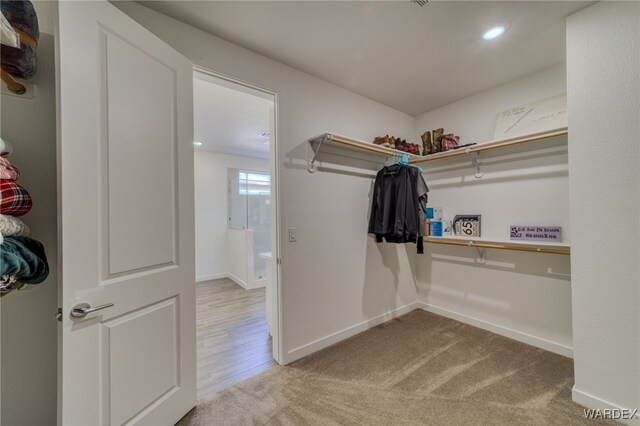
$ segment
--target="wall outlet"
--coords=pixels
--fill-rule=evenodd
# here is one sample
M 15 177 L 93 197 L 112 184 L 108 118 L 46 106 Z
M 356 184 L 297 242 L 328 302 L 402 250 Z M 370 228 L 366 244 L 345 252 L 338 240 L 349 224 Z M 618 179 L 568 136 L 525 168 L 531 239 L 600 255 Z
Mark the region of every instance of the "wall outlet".
M 289 238 L 289 242 L 297 242 L 297 228 L 289 228 L 288 231 Z

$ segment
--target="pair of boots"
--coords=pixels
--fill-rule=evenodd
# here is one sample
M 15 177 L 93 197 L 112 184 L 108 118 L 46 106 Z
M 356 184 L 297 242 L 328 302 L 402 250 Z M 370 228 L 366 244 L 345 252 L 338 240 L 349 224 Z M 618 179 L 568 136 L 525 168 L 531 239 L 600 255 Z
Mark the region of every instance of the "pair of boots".
M 437 153 L 442 151 L 442 141 L 444 130 L 443 128 L 438 128 L 440 129 L 433 130 L 433 139 L 431 131 L 427 131 L 422 134 L 421 137 L 423 144 L 423 148 L 422 155 L 427 155 Z

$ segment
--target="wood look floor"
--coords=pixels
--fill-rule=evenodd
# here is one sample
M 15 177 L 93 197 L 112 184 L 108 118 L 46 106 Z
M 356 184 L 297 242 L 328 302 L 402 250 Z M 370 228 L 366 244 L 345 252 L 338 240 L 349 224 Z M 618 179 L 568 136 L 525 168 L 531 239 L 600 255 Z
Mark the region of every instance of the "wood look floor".
M 198 370 L 198 399 L 208 398 L 219 391 L 269 369 L 277 364 L 272 357 L 272 348 L 266 319 L 265 288 L 249 290 L 244 289 L 229 279 L 222 279 L 196 283 L 197 354 Z

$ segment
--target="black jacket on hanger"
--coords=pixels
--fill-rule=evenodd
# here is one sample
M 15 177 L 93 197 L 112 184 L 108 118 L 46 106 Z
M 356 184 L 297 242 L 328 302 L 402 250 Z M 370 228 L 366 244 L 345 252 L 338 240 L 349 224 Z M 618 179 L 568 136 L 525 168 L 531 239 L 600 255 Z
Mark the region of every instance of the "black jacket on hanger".
M 368 232 L 376 235 L 376 242 L 386 241 L 392 243 L 403 243 L 412 242 L 417 244 L 417 253 L 423 253 L 423 234 L 428 188 L 420 172 L 417 168 L 407 165 L 397 164 L 385 167 L 378 172 L 375 180 L 373 198 Z

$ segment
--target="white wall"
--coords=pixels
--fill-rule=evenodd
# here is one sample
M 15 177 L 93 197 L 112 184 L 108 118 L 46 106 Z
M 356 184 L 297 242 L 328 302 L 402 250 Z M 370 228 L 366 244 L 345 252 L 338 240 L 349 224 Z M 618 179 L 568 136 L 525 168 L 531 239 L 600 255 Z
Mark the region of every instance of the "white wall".
M 570 357 L 572 351 L 570 261 L 568 256 L 486 249 L 486 264 L 476 260 L 476 249 L 428 244 L 425 259 L 419 259 L 417 266 L 418 297 L 424 308 Z M 509 241 L 509 225 L 562 225 L 564 239 L 570 241 L 568 190 L 567 137 L 552 141 L 481 153 L 484 177 L 476 180 L 469 156 L 425 163 L 425 179 L 430 188 L 429 205 L 443 207 L 445 218 L 453 219 L 455 214 L 482 214 L 482 236 Z M 565 64 L 558 65 L 445 106 L 416 117 L 416 141 L 424 131 L 441 127 L 460 136 L 463 143 L 491 141 L 493 137 L 497 113 L 513 107 L 566 92 Z
M 56 423 L 57 359 L 57 323 L 55 316 L 57 305 L 57 282 L 56 124 L 54 45 L 54 36 L 43 32 L 50 29 L 56 7 L 35 3 L 42 24 L 38 52 L 38 71 L 33 80 L 36 86 L 34 99 L 27 99 L 6 95 L 1 95 L 1 135 L 14 145 L 14 153 L 9 159 L 21 169 L 21 176 L 18 182 L 30 192 L 34 201 L 33 210 L 21 218 L 31 227 L 31 237 L 44 243 L 50 269 L 49 277 L 31 291 L 10 294 L 2 298 L 0 303 L 1 319 L 1 360 L 0 423 L 4 425 L 50 425 Z
M 278 93 L 277 129 L 281 211 L 282 271 L 282 301 L 284 361 L 289 362 L 365 328 L 373 322 L 382 320 L 382 315 L 415 302 L 416 292 L 406 250 L 403 246 L 377 245 L 366 235 L 372 182 L 371 173 L 322 170 L 311 175 L 306 169 L 307 139 L 328 130 L 371 141 L 375 135 L 390 133 L 409 138 L 414 132 L 413 118 L 409 116 L 218 38 L 131 2 L 116 2 L 118 7 L 165 40 L 197 65 L 243 80 Z M 298 228 L 298 243 L 288 243 L 286 236 L 288 227 Z
M 640 4 L 636 2 L 601 2 L 570 16 L 567 23 L 568 81 L 571 211 L 572 228 L 582 231 L 574 235 L 572 252 L 575 365 L 574 401 L 597 408 L 617 407 L 635 409 L 640 407 L 640 230 L 640 36 Z
M 253 238 L 253 234 L 252 230 L 237 230 L 229 229 L 227 232 L 227 249 L 230 255 L 227 267 L 227 276 L 246 289 L 253 288 L 253 267 L 250 271 L 248 267 L 253 265 L 253 259 L 249 260 L 249 254 L 250 242 L 249 240 Z
M 194 150 L 195 199 L 196 260 L 196 280 L 200 281 L 223 277 L 230 272 L 230 259 L 227 240 L 228 194 L 227 169 L 231 168 L 269 172 L 269 160 Z

